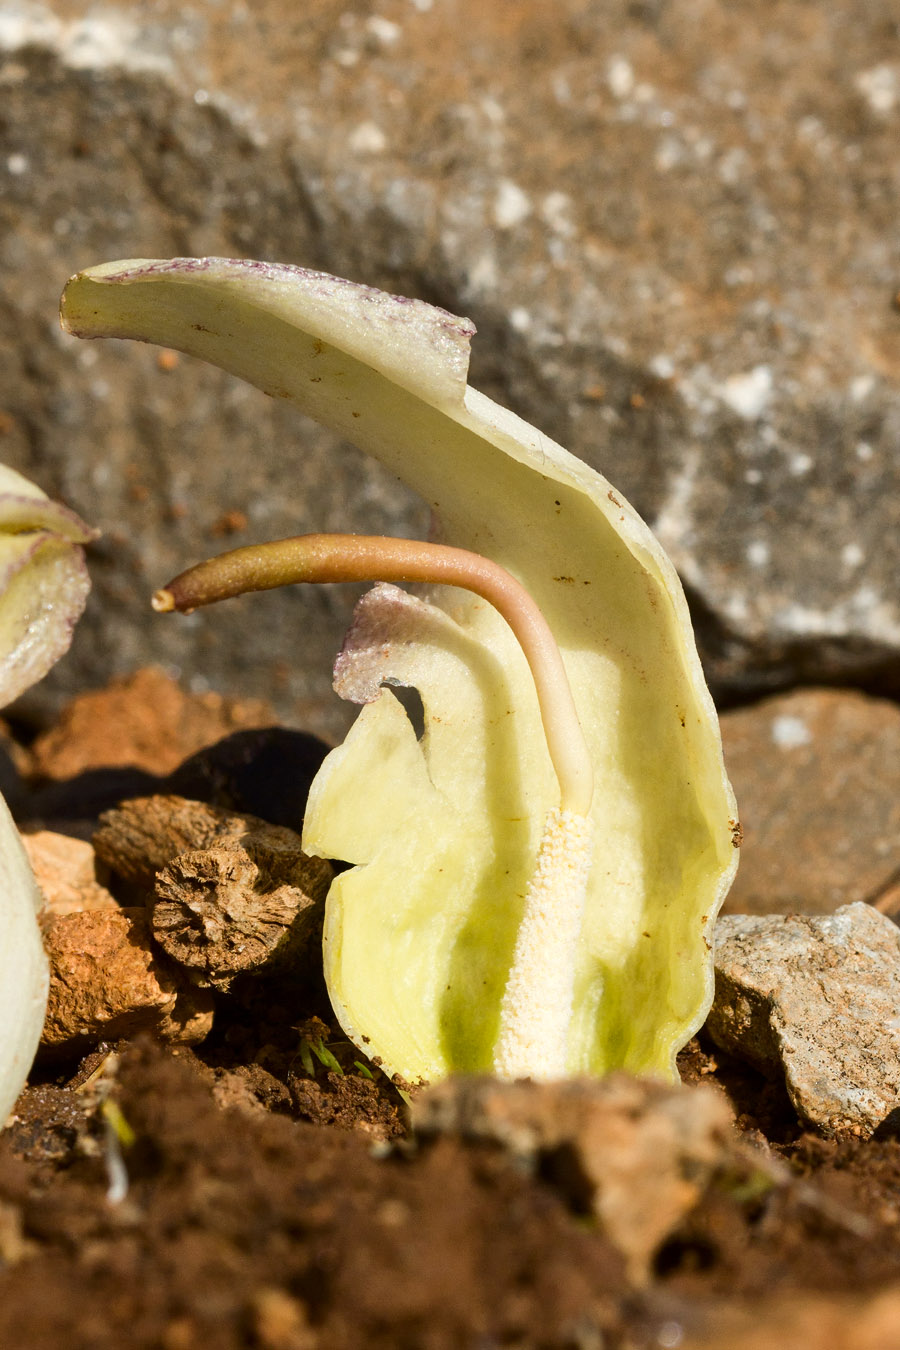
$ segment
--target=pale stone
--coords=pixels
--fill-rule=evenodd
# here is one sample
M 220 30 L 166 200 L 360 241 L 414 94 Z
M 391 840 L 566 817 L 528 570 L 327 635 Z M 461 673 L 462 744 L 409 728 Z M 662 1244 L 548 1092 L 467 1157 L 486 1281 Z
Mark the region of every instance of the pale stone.
M 793 1350 L 892 1350 L 900 1344 L 900 1289 L 896 1285 L 880 1292 L 853 1296 L 831 1297 L 819 1290 L 809 1294 L 789 1296 L 751 1308 L 719 1306 L 702 1318 L 706 1329 L 692 1332 L 676 1321 L 671 1322 L 672 1338 L 668 1344 L 681 1350 L 778 1350 L 789 1347 Z
M 828 916 L 723 916 L 717 924 L 715 945 L 716 993 L 706 1028 L 717 1044 L 773 1077 L 783 1075 L 789 1096 L 801 1119 L 827 1134 L 869 1137 L 880 1126 L 892 1129 L 900 1111 L 900 929 L 889 919 L 864 903 L 853 903 Z

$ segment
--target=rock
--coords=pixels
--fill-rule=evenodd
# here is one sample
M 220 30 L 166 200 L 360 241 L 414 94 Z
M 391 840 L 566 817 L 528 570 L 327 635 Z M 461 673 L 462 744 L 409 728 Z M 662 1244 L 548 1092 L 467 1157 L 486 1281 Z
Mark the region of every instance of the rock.
M 580 1210 L 593 1213 L 626 1259 L 631 1277 L 640 1284 L 647 1279 L 653 1254 L 700 1198 L 716 1169 L 739 1156 L 732 1133 L 732 1115 L 724 1095 L 710 1087 L 674 1088 L 620 1074 L 601 1080 L 572 1080 L 550 1084 L 504 1083 L 485 1078 L 452 1078 L 430 1088 L 412 1100 L 412 1125 L 419 1138 L 450 1133 L 469 1139 L 492 1140 L 546 1176 L 556 1177 Z
M 119 906 L 113 896 L 97 876 L 97 858 L 91 845 L 86 841 L 50 831 L 43 830 L 23 836 L 23 843 L 44 901 L 42 918 L 86 910 L 117 910 Z
M 70 656 L 32 698 L 45 701 L 154 659 L 181 670 L 190 685 L 276 696 L 281 715 L 317 730 L 339 731 L 347 716 L 328 696 L 330 666 L 353 602 L 345 591 L 259 595 L 180 621 L 144 618 L 147 593 L 211 548 L 312 529 L 423 534 L 427 512 L 382 472 L 273 401 L 169 352 L 61 339 L 54 318 L 60 283 L 75 269 L 107 258 L 215 253 L 296 261 L 437 302 L 477 321 L 472 380 L 605 471 L 657 529 L 692 591 L 708 667 L 719 690 L 770 689 L 799 678 L 897 681 L 900 623 L 897 528 L 900 349 L 897 144 L 900 86 L 886 37 L 896 21 L 890 0 L 742 5 L 632 3 L 495 6 L 464 0 L 433 4 L 386 0 L 377 14 L 358 0 L 294 9 L 279 0 L 209 7 L 198 0 L 119 0 L 88 16 L 70 0 L 5 0 L 0 35 L 3 105 L 0 258 L 5 282 L 0 324 L 0 454 L 105 530 L 91 557 L 96 595 Z
M 721 719 L 726 761 L 735 790 L 744 834 L 740 868 L 724 909 L 728 913 L 832 913 L 838 906 L 860 900 L 888 907 L 900 881 L 900 709 L 893 703 L 846 691 L 811 689 L 773 698 L 751 707 L 726 712 Z
M 187 694 L 159 668 L 147 667 L 125 678 L 113 679 L 102 689 L 80 694 L 67 705 L 54 726 L 34 740 L 32 772 L 50 780 L 66 780 L 95 769 L 132 768 L 163 776 L 178 768 L 184 760 L 238 729 L 269 727 L 275 718 L 271 709 L 263 700 L 226 698 L 216 693 Z
M 256 1063 L 247 1065 L 239 1065 L 234 1071 L 218 1067 L 213 1072 L 212 1093 L 217 1104 L 224 1109 L 234 1108 L 250 1115 L 268 1111 L 286 1113 L 290 1110 L 291 1100 L 287 1085 Z
M 7 1268 L 16 1265 L 20 1261 L 34 1254 L 38 1245 L 25 1236 L 25 1229 L 21 1207 L 5 1199 L 0 1201 L 0 1259 Z
M 44 938 L 51 971 L 48 1011 L 41 1043 L 43 1052 L 81 1053 L 88 1044 L 100 1039 L 112 1040 L 146 1031 L 163 1040 L 193 1044 L 204 1039 L 212 1027 L 212 995 L 179 980 L 151 951 L 149 918 L 144 910 L 130 908 L 113 911 L 83 911 L 56 916 L 45 925 Z
M 263 700 L 232 698 L 212 693 L 187 694 L 161 670 L 151 667 L 109 681 L 103 688 L 80 694 L 66 705 L 56 723 L 33 742 L 30 785 L 18 794 L 15 814 L 31 831 L 47 826 L 68 834 L 90 839 L 101 813 L 126 799 L 143 796 L 166 786 L 168 770 L 175 768 L 172 781 L 183 782 L 196 794 L 229 797 L 232 776 L 243 782 L 240 766 L 219 763 L 217 745 L 226 761 L 242 760 L 241 749 L 231 754 L 226 747 L 233 737 L 270 737 L 301 736 L 270 727 L 275 714 Z M 316 753 L 307 754 L 289 801 L 300 818 Z M 322 757 L 323 749 L 313 736 L 306 739 Z M 243 776 L 252 788 L 252 774 L 244 767 Z M 241 742 L 244 754 L 257 742 Z
M 783 1075 L 791 1100 L 801 1119 L 828 1135 L 867 1137 L 893 1128 L 900 1112 L 900 929 L 871 907 L 859 902 L 841 907 L 831 916 L 725 916 L 717 923 L 715 947 L 715 1000 L 705 1028 L 718 1045 L 773 1077 Z

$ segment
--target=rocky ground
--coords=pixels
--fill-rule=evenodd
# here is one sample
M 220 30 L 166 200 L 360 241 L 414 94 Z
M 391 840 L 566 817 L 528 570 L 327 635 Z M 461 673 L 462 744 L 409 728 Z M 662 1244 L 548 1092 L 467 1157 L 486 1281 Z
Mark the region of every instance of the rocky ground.
M 809 1047 L 783 1047 L 807 1020 L 795 986 L 765 988 L 768 1058 L 759 1059 L 760 1037 L 727 1036 L 720 1027 L 754 985 L 721 944 L 714 1017 L 680 1057 L 683 1092 L 623 1080 L 542 1088 L 474 1080 L 411 1093 L 388 1080 L 339 1034 L 314 960 L 316 909 L 326 877 L 299 869 L 290 826 L 322 747 L 310 737 L 279 728 L 263 704 L 184 694 L 160 671 L 148 670 L 72 703 L 55 725 L 35 736 L 14 722 L 6 739 L 5 775 L 47 900 L 43 922 L 54 968 L 51 1014 L 37 1067 L 0 1142 L 0 1344 L 37 1350 L 118 1347 L 313 1350 L 317 1347 L 516 1347 L 749 1349 L 785 1345 L 831 1350 L 889 1350 L 900 1335 L 900 1143 L 886 1094 L 862 1116 L 841 1115 L 839 1089 L 860 1066 L 828 1063 L 811 1087 L 797 1068 Z M 731 908 L 786 930 L 770 911 L 796 910 L 804 941 L 850 912 L 865 911 L 888 955 L 869 978 L 871 997 L 900 975 L 900 934 L 893 923 L 898 863 L 892 737 L 900 721 L 894 706 L 849 692 L 804 690 L 723 716 L 731 772 L 746 804 L 747 857 Z M 832 1000 L 813 1020 L 873 1045 L 858 1028 L 865 997 L 834 1007 L 849 958 L 816 948 L 799 965 Z M 234 902 L 263 872 L 269 904 L 255 927 Z M 227 883 L 229 923 L 209 903 Z M 791 964 L 771 941 L 758 961 Z M 900 1060 L 891 1027 L 879 1058 Z M 853 960 L 869 959 L 872 936 L 852 946 Z M 844 802 L 843 829 L 834 828 L 828 803 Z M 815 1054 L 830 1054 L 828 1038 L 812 1036 Z M 273 747 L 284 781 L 272 784 Z

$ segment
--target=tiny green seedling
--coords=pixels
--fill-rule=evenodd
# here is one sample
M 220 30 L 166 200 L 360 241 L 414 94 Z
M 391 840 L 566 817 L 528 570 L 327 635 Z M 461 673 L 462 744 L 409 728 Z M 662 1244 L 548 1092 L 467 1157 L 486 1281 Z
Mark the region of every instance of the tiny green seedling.
M 316 1025 L 325 1027 L 316 1018 L 296 1029 L 300 1034 L 298 1053 L 301 1065 L 309 1078 L 316 1078 L 316 1063 L 343 1078 L 347 1072 L 329 1045 L 325 1043 L 324 1035 L 315 1033 L 313 1029 Z M 352 1059 L 352 1065 L 361 1076 L 373 1081 L 375 1077 L 369 1066 L 359 1059 Z M 351 1042 L 332 1043 L 339 1052 L 349 1051 Z
M 607 481 L 536 430 L 465 384 L 472 324 L 439 309 L 299 268 L 217 258 L 110 263 L 72 278 L 63 297 L 62 324 L 79 337 L 137 337 L 200 356 L 289 401 L 379 458 L 431 505 L 439 546 L 316 536 L 234 553 L 186 575 L 157 597 L 158 608 L 191 607 L 235 588 L 360 574 L 381 580 L 361 601 L 335 667 L 335 689 L 364 707 L 343 745 L 328 756 L 312 788 L 302 835 L 307 851 L 349 862 L 328 893 L 324 938 L 324 969 L 335 1013 L 350 1041 L 410 1082 L 459 1071 L 548 1078 L 621 1069 L 672 1078 L 676 1051 L 703 1021 L 712 995 L 711 927 L 737 864 L 731 836 L 738 818 L 723 766 L 717 718 L 700 670 L 684 596 L 672 565 L 645 524 Z M 416 733 L 391 687 L 412 685 L 423 699 L 424 734 Z M 543 628 L 538 662 L 517 611 L 535 611 Z M 425 583 L 423 596 L 397 589 L 401 579 Z M 482 585 L 488 574 L 501 583 L 502 603 Z
M 315 1078 L 315 1069 L 314 1056 L 321 1066 L 328 1070 L 336 1073 L 340 1076 L 344 1076 L 344 1070 L 334 1055 L 321 1038 L 314 1040 L 302 1037 L 299 1051 L 301 1063 L 308 1076 Z

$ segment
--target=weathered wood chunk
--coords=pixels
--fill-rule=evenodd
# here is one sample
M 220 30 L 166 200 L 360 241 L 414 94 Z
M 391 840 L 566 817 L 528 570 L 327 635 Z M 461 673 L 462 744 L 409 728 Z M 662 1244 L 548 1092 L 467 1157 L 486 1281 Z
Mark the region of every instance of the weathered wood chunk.
M 152 936 L 169 958 L 190 971 L 195 983 L 226 990 L 237 974 L 296 964 L 320 937 L 325 896 L 333 874 L 329 862 L 305 855 L 296 832 L 255 818 L 168 794 L 128 801 L 105 815 L 93 841 L 99 855 L 115 874 L 143 893 L 151 911 Z
M 93 835 L 93 844 L 99 858 L 121 879 L 152 892 L 157 873 L 181 853 L 209 848 L 224 841 L 240 839 L 250 831 L 271 828 L 255 817 L 230 812 L 180 796 L 160 794 L 123 801 L 119 807 L 102 814 L 100 827 Z
M 158 873 L 152 919 L 154 938 L 171 959 L 190 969 L 201 982 L 225 989 L 237 974 L 262 967 L 276 957 L 281 965 L 295 959 L 320 934 L 324 899 L 331 877 L 330 865 L 302 853 L 297 837 L 277 827 L 268 827 L 237 842 L 230 841 L 208 849 L 182 853 Z

